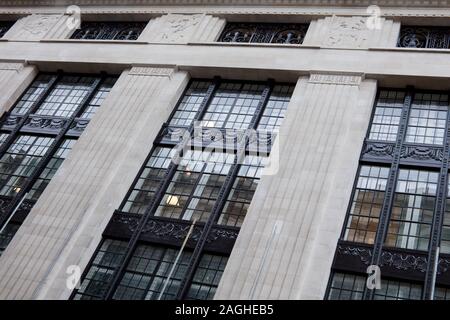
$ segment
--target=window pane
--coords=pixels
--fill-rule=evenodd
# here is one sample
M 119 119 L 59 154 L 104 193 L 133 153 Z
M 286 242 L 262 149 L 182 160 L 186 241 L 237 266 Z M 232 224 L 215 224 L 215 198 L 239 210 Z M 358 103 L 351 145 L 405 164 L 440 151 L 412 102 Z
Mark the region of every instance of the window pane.
M 425 144 L 443 144 L 446 125 L 447 121 L 448 104 L 448 95 L 446 94 L 417 93 L 414 97 L 409 116 L 409 120 L 407 130 L 405 141 L 407 142 Z
M 418 284 L 411 283 L 403 281 L 389 280 L 381 278 L 381 289 L 375 290 L 374 293 L 374 300 L 420 300 L 422 295 L 422 286 Z
M 184 278 L 191 254 L 192 253 L 184 250 L 178 261 L 176 261 L 179 249 L 166 248 L 152 245 L 139 245 L 136 249 L 130 262 L 127 266 L 125 273 L 113 297 L 114 299 L 127 300 L 155 300 L 159 299 L 163 300 L 174 299 L 178 291 L 182 279 Z M 172 271 L 175 261 L 177 262 L 173 271 Z
M 51 75 L 41 74 L 36 78 L 18 101 L 13 108 L 12 113 L 15 114 L 24 114 L 28 112 L 32 106 L 39 98 L 44 91 L 49 86 L 51 81 L 57 76 Z
M 258 130 L 266 130 L 272 132 L 278 130 L 285 116 L 285 113 L 291 97 L 295 86 L 291 85 L 275 85 L 274 88 L 258 125 Z
M 46 153 L 53 142 L 55 138 L 32 136 L 18 136 L 14 142 L 0 159 L 0 195 L 11 196 L 20 191 L 24 184 L 27 178 L 31 176 L 42 158 Z
M 395 141 L 397 136 L 401 115 L 405 93 L 401 91 L 393 91 L 381 90 L 378 97 L 369 134 L 369 139 L 373 140 L 388 141 Z
M 175 112 L 172 117 L 170 121 L 170 125 L 188 126 L 192 124 L 194 120 L 194 118 L 206 96 L 207 91 L 212 82 L 208 81 L 192 81 L 189 86 Z
M 227 262 L 228 258 L 220 256 L 208 254 L 204 254 L 201 259 L 198 267 L 195 273 L 190 287 L 187 295 L 187 299 L 206 300 L 212 300 L 216 291 Z
M 85 119 L 91 119 L 95 114 L 111 90 L 113 86 L 117 79 L 116 77 L 108 77 L 103 81 L 86 107 L 80 117 L 80 118 Z
M 51 180 L 62 163 L 68 155 L 76 141 L 77 140 L 71 139 L 65 139 L 62 143 L 58 148 L 38 178 L 34 183 L 27 195 L 26 199 L 37 201 L 44 190 Z
M 218 224 L 232 226 L 241 226 L 246 215 L 260 178 L 261 170 L 264 166 L 264 158 L 252 155 L 248 155 L 245 159 L 244 163 L 242 164 L 227 200 L 218 221 Z
M 354 193 L 344 239 L 350 241 L 373 244 L 377 230 L 381 210 L 384 198 L 387 180 L 389 173 L 389 168 L 385 167 L 369 166 L 361 166 L 356 189 Z
M 156 211 L 155 216 L 167 217 L 188 220 L 206 221 L 209 216 L 216 201 L 220 190 L 225 181 L 226 176 L 233 163 L 234 155 L 223 153 L 197 151 L 188 150 L 183 158 L 175 173 L 167 190 Z
M 120 211 L 132 213 L 143 214 L 147 207 L 150 205 L 154 195 L 162 180 L 165 177 L 166 171 L 172 160 L 173 153 L 174 151 L 170 148 L 157 147 L 146 164 L 131 192 L 122 207 Z
M 127 242 L 115 240 L 105 239 L 102 244 L 89 268 L 87 273 L 81 283 L 80 288 L 73 299 L 79 300 L 102 299 L 106 293 L 107 288 L 115 268 L 117 267 L 122 260 L 127 246 Z
M 438 176 L 438 172 L 434 172 L 404 169 L 400 169 L 394 199 L 394 204 L 392 209 L 387 238 L 385 243 L 389 246 L 421 250 L 428 250 L 428 246 L 431 229 L 431 225 L 433 217 Z
M 209 127 L 233 129 L 247 129 L 255 113 L 257 107 L 261 98 L 261 95 L 265 87 L 264 85 L 245 83 L 237 83 L 225 82 L 220 84 L 220 86 L 216 92 L 209 107 L 202 120 L 202 127 Z
M 328 300 L 361 300 L 363 295 L 364 289 L 366 285 L 366 277 L 351 274 L 335 272 L 332 277 L 332 282 L 328 296 Z
M 51 91 L 44 101 L 39 107 L 36 113 L 40 115 L 63 117 L 70 117 L 73 113 L 81 104 L 88 94 L 96 79 L 92 77 L 64 76 Z

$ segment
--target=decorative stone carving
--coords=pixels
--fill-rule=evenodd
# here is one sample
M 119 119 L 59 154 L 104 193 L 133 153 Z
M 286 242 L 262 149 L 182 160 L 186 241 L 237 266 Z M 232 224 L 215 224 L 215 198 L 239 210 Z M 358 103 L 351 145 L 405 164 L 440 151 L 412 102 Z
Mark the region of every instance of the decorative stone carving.
M 365 16 L 334 16 L 311 21 L 310 25 L 303 44 L 306 45 L 336 48 L 347 48 L 366 49 L 370 47 L 394 47 L 396 46 L 400 24 L 394 21 L 381 18 L 375 23 L 367 23 L 369 17 Z
M 310 76 L 309 82 L 312 83 L 333 84 L 348 85 L 354 85 L 358 86 L 361 82 L 362 78 L 361 76 L 353 75 L 334 74 L 322 73 L 312 73 Z
M 341 17 L 333 16 L 332 22 L 330 26 L 330 32 L 323 44 L 327 46 L 339 47 L 343 46 L 348 47 L 354 47 L 358 48 L 362 47 L 368 41 L 369 37 L 369 30 L 366 25 L 366 17 Z
M 33 14 L 23 18 L 11 28 L 11 29 L 8 33 L 8 38 L 24 40 L 39 40 L 44 38 L 56 25 L 63 17 L 63 15 L 57 14 Z
M 137 67 L 132 67 L 132 68 L 129 73 L 130 75 L 145 76 L 157 76 L 170 77 L 172 74 L 174 70 L 173 68 L 155 67 L 139 67 L 135 66 Z
M 140 39 L 147 39 L 152 42 L 175 43 L 188 43 L 195 32 L 201 21 L 204 16 L 203 14 L 194 14 L 190 15 L 184 14 L 168 14 L 154 20 L 154 23 L 152 23 L 148 30 L 144 30 L 144 35 Z

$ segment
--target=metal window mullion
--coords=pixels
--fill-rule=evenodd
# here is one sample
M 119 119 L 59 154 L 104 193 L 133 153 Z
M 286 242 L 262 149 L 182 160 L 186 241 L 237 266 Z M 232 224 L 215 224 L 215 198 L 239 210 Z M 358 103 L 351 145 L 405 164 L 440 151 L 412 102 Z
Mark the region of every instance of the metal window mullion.
M 159 185 L 151 202 L 143 214 L 130 238 L 126 251 L 122 260 L 118 267 L 114 271 L 112 279 L 106 291 L 104 299 L 108 300 L 112 298 L 127 265 L 131 258 L 140 236 L 150 217 L 154 214 L 170 183 L 175 173 L 178 166 L 172 161 L 167 169 L 166 174 Z M 220 78 L 216 77 L 213 82 L 209 87 L 203 100 L 194 118 L 193 122 L 201 120 L 207 109 L 220 83 Z M 189 127 L 189 138 L 192 138 L 194 130 L 194 122 Z M 185 145 L 190 141 L 183 140 L 180 144 L 179 148 L 184 150 Z
M 0 215 L 0 226 L 2 226 L 15 208 L 19 203 L 21 199 L 29 190 L 42 172 L 46 167 L 48 163 L 51 159 L 59 147 L 64 138 L 66 134 L 70 129 L 73 122 L 80 112 L 82 112 L 94 95 L 102 80 L 98 78 L 94 82 L 90 88 L 88 93 L 78 107 L 67 120 L 49 147 L 48 150 L 38 163 L 32 174 L 28 177 L 27 177 L 23 186 L 19 192 L 15 196 L 9 204 L 5 211 Z
M 412 103 L 413 93 L 413 87 L 408 87 L 404 100 L 398 133 L 393 153 L 393 158 L 386 186 L 383 204 L 379 219 L 377 231 L 372 252 L 371 265 L 380 265 L 383 246 L 387 233 L 391 214 L 391 210 L 393 205 L 396 185 L 399 170 L 401 154 L 401 151 L 406 134 L 410 108 Z M 374 290 L 370 290 L 366 287 L 363 295 L 363 299 L 368 300 L 372 300 L 374 295 Z
M 218 219 L 226 203 L 228 196 L 231 191 L 241 166 L 241 157 L 245 157 L 245 153 L 249 140 L 249 138 L 246 134 L 240 148 L 238 147 L 234 161 L 218 194 L 217 199 L 211 211 L 210 216 L 204 226 L 199 240 L 196 245 L 189 261 L 185 276 L 181 281 L 179 290 L 175 299 L 185 299 L 189 289 L 196 270 L 200 261 L 200 258 L 206 244 L 207 239 L 214 225 Z M 268 101 L 273 88 L 274 83 L 273 80 L 269 80 L 269 82 L 262 94 L 254 115 L 249 125 L 250 129 L 256 129 L 260 118 L 261 118 Z
M 9 134 L 7 138 L 3 143 L 0 148 L 0 155 L 3 155 L 14 141 L 18 133 L 27 120 L 30 115 L 37 111 L 37 110 L 45 100 L 48 96 L 55 86 L 59 81 L 62 75 L 59 73 L 55 76 L 54 76 L 47 86 L 36 100 L 31 106 L 26 113 L 18 116 L 22 117 L 18 124 L 14 128 Z M 10 111 L 4 116 L 8 117 L 11 113 Z M 17 104 L 17 101 L 16 103 L 11 110 L 12 112 Z M 27 88 L 24 93 L 25 94 L 29 88 Z
M 450 148 L 450 112 L 447 110 L 446 134 L 444 138 L 443 156 L 436 196 L 436 201 L 432 223 L 431 233 L 431 237 L 428 249 L 428 256 L 427 267 L 423 292 L 423 299 L 428 300 L 433 300 L 433 295 L 435 280 L 435 276 L 434 272 L 436 259 L 439 259 L 437 251 L 440 244 L 444 216 L 446 208 L 446 204 L 448 183 L 448 175 L 450 155 L 449 156 Z

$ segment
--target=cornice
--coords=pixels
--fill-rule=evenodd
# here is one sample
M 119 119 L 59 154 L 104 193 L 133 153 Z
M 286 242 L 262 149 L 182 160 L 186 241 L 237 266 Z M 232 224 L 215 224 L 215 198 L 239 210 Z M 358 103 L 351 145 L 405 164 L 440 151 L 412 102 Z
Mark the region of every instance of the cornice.
M 305 6 L 301 5 L 293 6 L 271 6 L 265 5 L 243 6 L 235 5 L 231 6 L 221 5 L 180 5 L 181 0 L 171 0 L 177 4 L 163 6 L 146 4 L 134 5 L 116 5 L 108 4 L 100 5 L 99 2 L 112 2 L 112 0 L 105 0 L 95 1 L 91 0 L 91 5 L 85 5 L 79 3 L 82 14 L 93 15 L 97 14 L 108 15 L 118 14 L 121 15 L 140 15 L 148 17 L 169 13 L 194 14 L 202 13 L 226 17 L 234 15 L 247 15 L 256 16 L 271 15 L 281 20 L 281 16 L 292 17 L 300 16 L 319 17 L 335 15 L 345 16 L 366 15 L 366 7 L 362 6 Z M 438 8 L 431 6 L 421 8 L 409 6 L 407 7 L 381 7 L 381 16 L 404 19 L 417 17 L 430 18 L 450 18 L 450 6 Z M 0 0 L 0 14 L 5 15 L 27 15 L 35 13 L 40 14 L 60 14 L 65 12 L 66 7 L 60 3 L 56 6 L 36 6 L 35 2 L 33 6 L 10 6 L 4 4 L 11 2 L 10 0 Z M 213 1 L 211 0 L 197 0 L 200 1 Z M 430 0 L 433 4 L 436 0 Z M 450 0 L 443 0 L 450 3 Z M 350 1 L 359 1 L 357 0 L 347 0 Z
M 450 0 L 37 0 L 2 0 L 0 3 L 1 6 L 65 6 L 73 4 L 88 6 L 146 6 L 203 6 L 207 5 L 224 6 L 251 6 L 255 7 L 264 6 L 272 6 L 276 7 L 283 6 L 290 6 L 294 7 L 305 6 L 335 6 L 366 7 L 370 5 L 378 5 L 381 7 L 433 7 L 437 8 L 450 7 Z

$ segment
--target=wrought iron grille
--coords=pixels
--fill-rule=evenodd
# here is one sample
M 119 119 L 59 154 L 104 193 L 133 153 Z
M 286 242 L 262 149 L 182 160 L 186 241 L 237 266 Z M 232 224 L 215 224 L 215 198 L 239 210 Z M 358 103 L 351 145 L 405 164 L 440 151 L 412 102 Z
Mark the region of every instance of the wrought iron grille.
M 405 26 L 401 28 L 397 46 L 399 47 L 412 48 L 425 48 L 446 49 L 450 49 L 450 27 L 423 27 Z
M 291 84 L 279 84 L 272 81 L 262 82 L 246 82 L 216 79 L 212 80 L 192 80 L 169 119 L 163 126 L 146 161 L 118 210 L 114 214 L 103 234 L 104 238 L 84 273 L 81 288 L 73 292 L 72 299 L 208 299 L 212 298 L 257 186 L 266 157 L 255 152 L 257 144 L 267 146 L 269 151 L 274 136 L 280 125 L 294 88 Z M 156 277 L 156 268 L 141 270 L 140 274 L 145 273 L 145 279 L 137 280 L 135 261 L 154 261 L 152 265 L 164 264 L 166 271 L 175 265 L 173 257 L 182 252 L 174 277 L 170 278 L 163 271 Z M 239 134 L 250 129 L 256 134 L 251 137 Z M 106 255 L 114 258 L 114 264 L 102 261 Z M 180 149 L 184 150 L 177 162 L 172 161 Z M 180 135 L 191 139 L 183 140 L 177 139 Z M 213 143 L 216 147 L 215 151 L 207 151 L 211 149 Z M 120 239 L 125 239 L 119 243 L 110 239 Z M 186 248 L 181 247 L 186 239 Z M 222 152 L 225 146 L 229 152 Z
M 308 24 L 280 24 L 262 23 L 258 24 L 242 23 L 228 23 L 225 29 L 219 38 L 219 42 L 231 42 L 254 43 L 268 43 L 291 44 L 302 44 L 308 28 Z
M 26 217 L 31 210 L 70 151 L 93 115 L 99 107 L 114 84 L 116 77 L 104 75 L 97 76 L 93 75 L 65 74 L 41 74 L 36 78 L 9 112 L 3 115 L 0 122 L 0 253 L 4 251 Z
M 346 218 L 336 252 L 326 298 L 333 299 L 430 299 L 432 295 L 434 279 L 437 286 L 450 286 L 450 257 L 447 240 L 450 239 L 449 218 L 447 205 L 449 197 L 450 115 L 449 92 L 423 91 L 409 87 L 405 90 L 395 89 L 379 89 L 369 129 L 362 149 L 361 160 L 350 201 Z M 361 286 L 361 279 L 366 279 L 366 268 L 370 265 L 379 265 L 383 276 L 392 279 L 382 281 L 385 287 L 380 290 L 369 290 L 365 285 Z M 433 279 L 433 269 L 436 260 L 438 264 L 437 278 Z M 341 290 L 340 285 L 346 281 L 354 285 L 345 284 L 346 290 Z M 386 287 L 392 286 L 392 293 L 386 292 Z M 441 247 L 439 257 L 437 247 Z
M 9 30 L 14 23 L 13 21 L 0 21 L 0 38 L 4 36 L 7 31 Z
M 145 27 L 147 23 L 145 22 L 82 22 L 80 29 L 76 30 L 70 39 L 79 39 L 102 40 L 137 40 L 142 31 Z

